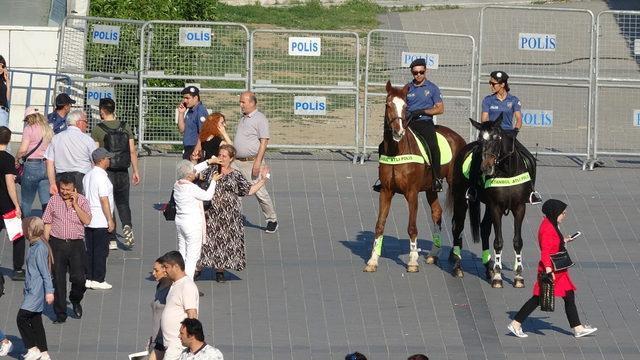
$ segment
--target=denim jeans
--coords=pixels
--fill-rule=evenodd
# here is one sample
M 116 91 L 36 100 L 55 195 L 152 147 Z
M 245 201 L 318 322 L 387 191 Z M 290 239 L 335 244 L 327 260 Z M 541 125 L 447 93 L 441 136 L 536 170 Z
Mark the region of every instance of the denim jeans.
M 0 107 L 0 126 L 10 127 L 9 126 L 9 114 L 5 109 L 1 109 Z
M 46 173 L 46 168 L 45 161 L 26 161 L 24 164 L 24 174 L 21 183 L 21 210 L 25 217 L 33 215 L 31 211 L 32 206 L 36 193 L 38 193 L 40 202 L 43 208 L 48 202 L 50 197 L 49 190 L 49 182 Z

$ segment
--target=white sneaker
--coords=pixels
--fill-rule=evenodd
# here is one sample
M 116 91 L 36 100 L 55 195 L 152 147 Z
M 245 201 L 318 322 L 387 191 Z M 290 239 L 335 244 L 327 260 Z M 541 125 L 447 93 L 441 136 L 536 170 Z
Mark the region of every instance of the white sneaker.
M 36 360 L 41 359 L 42 354 L 41 354 L 40 350 L 36 349 L 37 350 L 29 350 L 23 357 L 24 360 Z
M 598 330 L 597 329 L 597 328 L 589 326 L 590 325 L 584 325 L 583 328 L 585 328 L 581 331 L 580 331 L 575 332 L 575 337 L 578 338 L 586 336 L 591 334 Z
M 520 338 L 525 338 L 529 336 L 521 330 L 523 329 L 521 328 L 516 329 L 512 324 L 510 324 L 508 325 L 508 331 L 509 329 L 511 333 Z
M 85 283 L 85 288 L 90 289 L 94 288 L 93 287 L 95 282 L 91 280 L 86 280 Z
M 117 242 L 115 240 L 111 240 L 113 241 L 110 241 L 109 246 L 109 250 L 117 250 L 118 248 Z
M 13 344 L 7 339 L 6 343 L 5 341 L 1 342 L 0 349 L 0 356 L 5 356 L 9 354 L 13 348 Z
M 42 353 L 40 360 L 51 360 L 51 358 L 49 354 L 48 353 L 44 354 L 46 353 Z
M 101 282 L 93 281 L 92 288 L 92 289 L 103 290 L 107 290 L 112 288 L 112 285 L 106 282 L 107 281 Z

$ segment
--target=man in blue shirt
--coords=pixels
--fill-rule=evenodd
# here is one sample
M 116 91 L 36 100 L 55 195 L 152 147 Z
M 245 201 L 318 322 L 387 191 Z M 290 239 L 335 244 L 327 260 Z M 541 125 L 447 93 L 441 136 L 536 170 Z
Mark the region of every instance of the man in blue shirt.
M 184 145 L 183 159 L 190 160 L 192 152 L 199 152 L 201 147 L 199 136 L 200 129 L 208 114 L 206 107 L 200 101 L 199 89 L 194 86 L 188 86 L 182 90 L 183 101 L 178 105 L 178 128 L 183 137 L 183 147 Z
M 440 172 L 440 155 L 433 118 L 434 115 L 439 115 L 444 113 L 444 106 L 440 90 L 437 85 L 426 79 L 426 64 L 425 59 L 420 58 L 413 61 L 410 66 L 411 71 L 414 79 L 409 83 L 409 91 L 407 95 L 407 111 L 409 115 L 409 123 L 408 127 L 424 138 L 429 149 L 431 166 L 433 173 L 433 190 L 438 192 L 442 191 L 441 177 Z
M 55 103 L 56 109 L 51 113 L 47 116 L 49 124 L 51 125 L 55 134 L 59 133 L 67 128 L 66 119 L 67 116 L 71 110 L 71 106 L 77 102 L 71 99 L 70 96 L 65 93 L 62 93 L 56 96 Z

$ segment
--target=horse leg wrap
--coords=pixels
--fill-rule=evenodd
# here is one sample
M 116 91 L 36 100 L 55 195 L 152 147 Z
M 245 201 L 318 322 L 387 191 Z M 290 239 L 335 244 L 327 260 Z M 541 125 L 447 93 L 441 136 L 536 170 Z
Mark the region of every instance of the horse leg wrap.
M 442 240 L 441 239 L 441 233 L 438 231 L 433 233 L 432 238 L 433 236 L 433 244 L 431 249 L 428 255 L 429 256 L 439 257 L 439 252 L 440 254 Z
M 515 255 L 514 269 L 516 272 L 516 274 L 520 275 L 523 269 L 522 262 L 522 255 L 516 252 Z
M 453 250 L 453 254 L 459 259 L 461 259 L 461 247 L 459 246 L 454 246 L 452 252 Z
M 495 263 L 494 268 L 495 270 L 496 268 L 499 272 L 500 271 L 502 267 L 501 264 L 501 253 L 494 252 Z
M 410 240 L 410 249 L 409 260 L 408 265 L 417 265 L 417 260 L 419 256 L 418 254 L 417 239 L 414 239 Z
M 383 237 L 382 235 L 380 236 L 374 240 L 372 255 L 375 255 L 376 257 L 380 257 L 381 255 L 382 246 L 383 242 Z
M 491 254 L 490 250 L 486 249 L 488 250 L 483 250 L 482 255 L 482 261 L 483 265 L 486 265 L 491 259 Z

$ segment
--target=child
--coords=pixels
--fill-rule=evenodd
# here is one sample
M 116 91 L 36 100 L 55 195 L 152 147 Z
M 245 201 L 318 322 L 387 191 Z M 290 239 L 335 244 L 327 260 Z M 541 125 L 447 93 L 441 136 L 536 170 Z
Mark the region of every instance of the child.
M 44 309 L 44 302 L 52 304 L 54 297 L 54 290 L 50 270 L 53 260 L 48 243 L 43 239 L 44 225 L 42 219 L 35 217 L 28 217 L 23 220 L 23 233 L 29 242 L 26 258 L 26 274 L 24 294 L 24 300 L 17 315 L 17 325 L 25 346 L 28 351 L 24 356 L 24 360 L 32 360 L 37 359 L 50 360 L 47 347 L 46 337 L 41 315 Z

